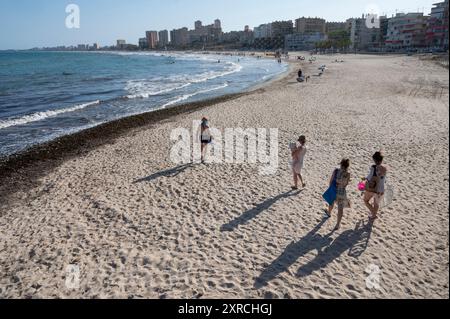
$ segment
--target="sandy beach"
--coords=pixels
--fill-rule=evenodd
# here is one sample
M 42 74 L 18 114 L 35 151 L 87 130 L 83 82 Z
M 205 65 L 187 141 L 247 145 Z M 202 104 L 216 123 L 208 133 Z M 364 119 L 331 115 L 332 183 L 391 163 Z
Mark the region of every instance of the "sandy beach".
M 0 190 L 0 298 L 412 298 L 449 298 L 449 71 L 439 65 L 413 57 L 400 56 L 341 55 L 337 56 L 318 56 L 314 64 L 302 63 L 303 71 L 311 77 L 308 83 L 297 83 L 295 72 L 249 94 L 243 94 L 158 117 L 153 121 L 142 121 L 138 128 L 126 119 L 126 130 L 111 125 L 105 130 L 102 142 L 70 150 L 71 156 L 41 154 L 38 161 L 29 157 L 16 167 L 9 162 Z M 275 175 L 266 176 L 258 173 L 258 164 L 216 164 L 179 166 L 170 161 L 172 129 L 192 127 L 192 122 L 207 116 L 214 128 L 279 128 L 279 169 Z M 357 188 L 360 177 L 367 176 L 373 152 L 382 149 L 389 169 L 389 183 L 395 191 L 394 202 L 383 209 L 379 219 L 372 224 Z M 350 158 L 352 179 L 348 191 L 353 205 L 346 212 L 341 230 L 332 233 L 337 218 L 324 219 L 322 196 L 333 170 L 344 157 Z M 301 134 L 308 136 L 308 152 L 305 164 L 306 190 L 292 193 L 289 144 Z M 68 269 L 80 269 L 79 280 L 68 286 Z M 322 76 L 316 76 L 324 63 L 328 68 Z M 375 275 L 379 280 L 379 287 L 370 287 Z

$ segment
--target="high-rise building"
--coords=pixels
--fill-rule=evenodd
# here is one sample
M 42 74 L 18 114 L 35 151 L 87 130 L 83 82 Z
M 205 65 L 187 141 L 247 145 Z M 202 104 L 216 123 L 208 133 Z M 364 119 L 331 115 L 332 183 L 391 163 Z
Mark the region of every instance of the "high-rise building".
M 221 24 L 221 20 L 217 19 L 214 21 L 214 28 L 217 29 L 222 29 Z
M 195 21 L 195 29 L 187 32 L 188 43 L 193 45 L 202 46 L 208 43 L 215 43 L 220 42 L 223 33 L 221 26 L 221 21 L 217 19 L 214 23 L 209 25 L 205 25 L 200 21 Z
M 148 42 L 147 38 L 140 38 L 139 41 L 139 48 L 142 50 L 148 49 Z
M 259 26 L 254 28 L 254 37 L 255 39 L 270 38 L 272 37 L 272 24 L 268 23 L 270 24 L 263 24 Z
M 117 40 L 117 48 L 120 49 L 124 49 L 126 46 L 126 41 L 124 40 Z
M 158 40 L 158 32 L 156 31 L 148 31 L 146 32 L 146 36 L 148 43 L 148 48 L 151 49 L 155 49 L 157 48 Z
M 169 44 L 169 34 L 168 30 L 163 30 L 158 33 L 159 39 L 159 46 L 162 47 L 163 47 Z
M 171 31 L 171 44 L 175 46 L 187 46 L 185 45 L 189 44 L 189 35 L 188 30 L 185 26 L 185 28 L 177 29 Z
M 199 30 L 202 29 L 203 25 L 202 26 L 202 21 L 198 20 L 200 21 L 196 21 L 195 24 L 195 30 Z
M 392 49 L 396 49 L 417 48 L 426 46 L 426 34 L 428 21 L 428 17 L 423 15 L 423 13 L 410 13 L 406 14 L 402 13 L 398 13 L 395 17 L 390 18 L 388 24 L 388 29 L 386 42 L 386 46 Z
M 326 33 L 326 22 L 324 19 L 318 18 L 309 18 L 303 17 L 295 20 L 295 31 L 298 33 L 304 34 L 313 33 L 311 34 L 318 33 L 322 33 L 322 34 Z

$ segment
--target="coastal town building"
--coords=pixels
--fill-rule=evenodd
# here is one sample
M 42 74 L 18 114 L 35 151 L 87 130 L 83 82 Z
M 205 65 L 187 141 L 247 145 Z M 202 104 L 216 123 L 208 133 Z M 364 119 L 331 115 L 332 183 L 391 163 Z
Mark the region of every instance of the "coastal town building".
M 383 50 L 385 49 L 387 37 L 388 32 L 389 20 L 386 16 L 381 16 L 379 19 L 380 23 L 379 36 L 380 49 Z
M 158 46 L 160 47 L 164 47 L 168 45 L 169 43 L 169 34 L 168 30 L 161 30 L 163 31 L 159 31 L 158 36 Z
M 361 18 L 352 18 L 347 20 L 347 23 L 350 27 L 350 43 L 351 41 L 350 49 L 355 50 L 370 51 L 377 50 L 381 50 L 384 44 L 383 39 L 383 32 L 380 27 L 375 26 L 373 27 L 368 27 L 367 21 L 367 17 L 364 13 Z M 380 17 L 379 19 L 384 21 L 386 17 Z
M 138 44 L 140 49 L 143 50 L 149 49 L 148 48 L 148 42 L 147 38 L 140 38 L 139 40 L 139 44 Z
M 309 18 L 303 17 L 295 20 L 295 29 L 296 33 L 305 34 L 315 34 L 319 33 L 324 34 L 326 33 L 326 23 L 325 19 L 319 18 Z
M 124 49 L 126 45 L 126 41 L 124 40 L 117 40 L 116 43 L 118 45 L 116 45 L 118 49 Z
M 156 49 L 158 44 L 158 32 L 156 31 L 147 31 L 146 34 L 146 36 L 148 44 L 148 49 Z
M 316 44 L 323 41 L 327 41 L 327 36 L 322 33 L 319 32 L 315 33 L 303 34 L 299 33 L 287 35 L 285 37 L 285 51 L 307 51 L 315 49 Z
M 176 47 L 185 46 L 189 44 L 189 33 L 188 28 L 185 27 L 180 29 L 175 29 L 171 31 L 171 37 L 170 35 L 171 40 L 171 44 Z
M 349 31 L 350 28 L 349 27 L 348 23 L 344 22 L 326 22 L 325 28 L 325 32 L 326 34 L 338 32 L 343 31 Z
M 446 1 L 434 4 L 430 16 L 428 20 L 426 34 L 426 45 L 429 47 L 448 49 L 449 33 L 449 1 L 447 0 Z
M 225 33 L 223 33 L 220 42 L 222 44 L 226 44 L 231 48 L 250 48 L 252 45 L 254 40 L 253 33 L 249 26 L 245 26 L 244 31 L 233 31 Z M 230 46 L 230 45 L 234 45 L 235 46 Z
M 193 45 L 205 45 L 211 43 L 219 42 L 221 38 L 223 31 L 222 33 L 221 21 L 218 19 L 216 19 L 213 24 L 207 25 L 203 25 L 202 21 L 195 21 L 193 30 L 188 30 L 187 40 L 188 44 Z
M 266 24 L 262 24 L 257 27 L 254 28 L 254 36 L 255 40 L 258 39 L 267 38 L 271 38 L 273 34 L 272 33 L 272 24 L 270 23 Z
M 216 19 L 214 22 L 214 27 L 215 29 L 219 29 L 222 30 L 221 21 L 220 19 Z
M 290 20 L 288 21 L 276 21 L 271 23 L 271 27 L 272 37 L 284 37 L 287 35 L 292 34 L 294 30 L 294 26 L 292 21 Z
M 428 17 L 423 15 L 423 13 L 399 13 L 394 17 L 390 18 L 388 24 L 388 29 L 386 41 L 386 46 L 391 49 L 404 49 L 425 47 L 427 45 L 426 40 L 426 34 L 428 21 Z
M 294 26 L 292 20 L 288 21 L 277 21 L 270 23 L 261 25 L 255 28 L 253 34 L 254 41 L 253 42 L 253 46 L 255 49 L 266 50 L 283 50 L 285 46 L 285 36 L 294 33 Z

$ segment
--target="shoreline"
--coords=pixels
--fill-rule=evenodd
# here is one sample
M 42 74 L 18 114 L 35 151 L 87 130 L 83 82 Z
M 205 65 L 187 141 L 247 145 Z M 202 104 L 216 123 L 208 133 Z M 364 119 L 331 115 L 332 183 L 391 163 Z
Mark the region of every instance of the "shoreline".
M 2 183 L 0 187 L 0 207 L 7 206 L 11 196 L 19 192 L 25 192 L 38 185 L 37 180 L 42 176 L 66 161 L 89 152 L 106 144 L 114 143 L 115 140 L 134 131 L 174 118 L 181 115 L 187 114 L 248 95 L 261 93 L 266 88 L 293 75 L 294 69 L 294 63 L 290 62 L 286 71 L 269 80 L 254 85 L 240 93 L 228 94 L 212 98 L 181 104 L 165 109 L 151 111 L 136 115 L 129 116 L 70 134 L 64 135 L 50 141 L 33 145 L 19 152 L 5 156 L 0 156 L 0 179 Z

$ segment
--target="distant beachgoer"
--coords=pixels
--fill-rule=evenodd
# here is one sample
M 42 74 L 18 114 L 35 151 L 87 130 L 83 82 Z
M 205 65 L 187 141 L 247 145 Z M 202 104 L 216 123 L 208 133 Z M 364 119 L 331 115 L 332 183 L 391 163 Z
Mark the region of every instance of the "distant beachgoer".
M 292 154 L 292 168 L 294 180 L 294 186 L 291 188 L 294 190 L 298 190 L 298 181 L 300 180 L 303 188 L 305 188 L 306 184 L 303 179 L 302 172 L 304 165 L 304 159 L 307 152 L 306 141 L 306 136 L 300 136 L 298 143 L 294 143 L 290 146 Z
M 298 78 L 302 78 L 303 76 L 303 72 L 301 68 L 298 72 Z
M 207 148 L 208 145 L 212 143 L 213 138 L 210 132 L 209 122 L 207 118 L 203 118 L 201 123 L 200 130 L 201 153 L 201 162 L 204 163 L 205 161 L 205 155 Z
M 370 219 L 376 219 L 385 193 L 385 188 L 387 175 L 388 171 L 387 167 L 383 164 L 384 158 L 381 152 L 376 152 L 372 157 L 375 164 L 370 169 L 369 174 L 366 179 L 366 190 L 365 194 L 364 199 L 365 204 L 370 211 Z M 373 204 L 370 203 L 373 199 Z
M 347 193 L 346 188 L 350 181 L 351 176 L 349 172 L 350 163 L 350 159 L 345 159 L 341 161 L 340 168 L 335 169 L 330 180 L 330 186 L 334 183 L 336 183 L 336 201 L 328 207 L 327 214 L 330 218 L 336 202 L 338 206 L 338 218 L 335 230 L 339 230 L 341 225 L 342 220 L 344 213 L 344 209 L 350 207 L 350 202 L 347 197 Z

